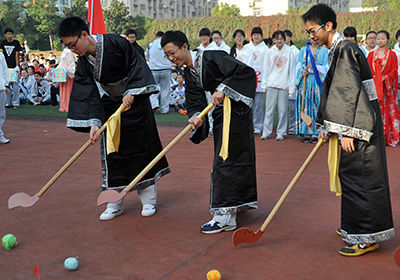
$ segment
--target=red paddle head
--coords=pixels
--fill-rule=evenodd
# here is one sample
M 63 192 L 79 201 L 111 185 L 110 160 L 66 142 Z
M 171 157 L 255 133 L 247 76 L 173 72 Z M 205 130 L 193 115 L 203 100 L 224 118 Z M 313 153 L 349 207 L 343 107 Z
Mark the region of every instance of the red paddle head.
M 118 192 L 114 190 L 107 190 L 102 192 L 101 192 L 97 199 L 97 206 L 99 206 L 106 203 L 115 203 L 122 199 L 128 193 L 124 192 L 126 191 Z
M 20 207 L 30 207 L 34 205 L 39 199 L 39 198 L 37 195 L 31 196 L 25 193 L 21 192 L 20 193 L 16 193 L 11 196 L 8 201 L 8 208 L 11 209 L 19 206 Z
M 235 231 L 232 237 L 232 239 L 234 246 L 237 246 L 243 243 L 254 243 L 258 241 L 260 239 L 263 234 L 263 232 L 259 230 L 256 233 L 251 230 L 247 228 L 240 228 Z
M 397 265 L 398 266 L 400 267 L 400 247 L 396 249 L 394 253 L 394 258 Z

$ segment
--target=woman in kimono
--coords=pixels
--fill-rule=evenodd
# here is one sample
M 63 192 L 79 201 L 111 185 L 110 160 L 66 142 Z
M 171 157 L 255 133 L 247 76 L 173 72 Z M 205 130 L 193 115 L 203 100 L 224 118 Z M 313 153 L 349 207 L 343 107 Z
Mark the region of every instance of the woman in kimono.
M 326 134 L 330 135 L 329 141 L 330 153 L 332 159 L 337 159 L 337 134 L 342 135 L 341 142 L 340 162 L 332 160 L 331 170 L 331 190 L 342 196 L 341 215 L 341 227 L 336 231 L 348 245 L 339 250 L 340 254 L 346 256 L 358 256 L 379 249 L 379 243 L 394 237 L 394 233 L 383 131 L 381 117 L 374 84 L 367 60 L 358 46 L 342 37 L 340 33 L 336 31 L 337 24 L 335 11 L 326 4 L 316 4 L 302 16 L 308 35 L 320 46 L 326 45 L 330 51 L 329 56 L 330 69 L 327 74 L 322 88 L 320 105 L 316 122 L 321 126 L 320 139 L 327 140 Z
M 211 176 L 210 212 L 214 218 L 200 228 L 201 232 L 208 234 L 230 231 L 236 229 L 236 215 L 240 209 L 257 208 L 256 172 L 255 165 L 255 151 L 252 120 L 252 108 L 256 87 L 256 74 L 252 68 L 230 56 L 223 51 L 206 51 L 196 50 L 191 53 L 186 35 L 180 31 L 167 31 L 162 39 L 161 44 L 167 57 L 175 64 L 180 67 L 185 65 L 186 103 L 190 123 L 194 129 L 191 135 L 191 141 L 197 144 L 207 138 L 208 132 L 208 122 L 207 118 L 203 121 L 196 116 L 207 106 L 205 91 L 213 92 L 212 103 L 216 106 L 213 113 L 214 125 L 213 129 L 214 137 L 214 158 Z
M 100 136 L 97 132 L 101 126 L 119 107 L 123 103 L 128 109 L 121 114 L 120 140 L 119 149 L 113 152 L 106 149 L 108 143 L 104 134 L 101 135 L 101 160 L 102 166 L 101 186 L 103 190 L 111 189 L 121 191 L 135 178 L 162 149 L 149 99 L 150 95 L 158 92 L 154 79 L 145 61 L 126 39 L 116 34 L 90 35 L 87 26 L 81 18 L 71 17 L 63 20 L 59 27 L 59 37 L 66 46 L 79 56 L 71 96 L 67 122 L 67 127 L 82 132 L 90 132 L 90 137 L 94 143 Z M 150 216 L 155 213 L 156 195 L 155 182 L 170 171 L 166 159 L 162 158 L 144 177 L 135 187 L 138 192 L 140 200 L 143 205 L 142 216 Z M 100 216 L 100 220 L 109 220 L 123 213 L 123 200 L 116 203 L 109 203 L 106 210 Z
M 372 72 L 382 116 L 384 131 L 386 145 L 394 147 L 399 143 L 399 127 L 400 123 L 399 118 L 399 110 L 397 102 L 398 72 L 398 64 L 397 57 L 395 52 L 387 48 L 387 44 L 389 39 L 389 32 L 382 30 L 377 33 L 377 43 L 379 48 L 368 55 L 368 62 Z
M 322 83 L 329 68 L 328 59 L 328 51 L 325 47 L 321 47 L 311 41 L 312 42 L 307 42 L 307 46 L 302 48 L 299 53 L 298 56 L 296 68 L 296 89 L 297 93 L 296 106 L 296 135 L 300 136 L 302 142 L 306 142 L 317 143 L 319 131 L 318 133 L 315 121 L 317 116 L 318 109 L 320 102 L 320 94 L 322 86 Z M 304 114 L 310 117 L 312 121 L 311 125 L 309 127 L 301 118 L 301 113 L 302 105 L 304 106 Z M 304 105 L 302 103 L 304 84 L 305 80 Z M 306 51 L 308 47 L 310 51 Z
M 65 47 L 61 55 L 60 62 L 56 69 L 61 69 L 65 71 L 66 73 L 66 81 L 60 83 L 60 106 L 59 111 L 66 112 L 68 112 L 69 102 L 72 88 L 73 84 L 73 80 L 75 72 L 75 58 L 71 50 L 70 49 Z

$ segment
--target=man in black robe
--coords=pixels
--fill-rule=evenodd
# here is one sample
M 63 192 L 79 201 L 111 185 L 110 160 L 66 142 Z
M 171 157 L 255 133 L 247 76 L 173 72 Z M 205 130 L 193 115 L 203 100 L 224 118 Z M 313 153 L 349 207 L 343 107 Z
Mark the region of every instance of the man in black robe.
M 325 45 L 330 49 L 329 59 L 330 69 L 325 79 L 321 93 L 321 100 L 317 120 L 323 131 L 319 136 L 327 141 L 326 133 L 331 135 L 330 142 L 338 134 L 342 136 L 339 169 L 339 177 L 342 190 L 342 201 L 341 228 L 336 231 L 349 246 L 340 249 L 339 253 L 346 256 L 358 256 L 378 248 L 378 242 L 384 241 L 394 237 L 394 233 L 386 161 L 385 146 L 381 116 L 375 88 L 368 62 L 359 47 L 355 44 L 342 38 L 341 34 L 336 31 L 336 14 L 330 7 L 324 4 L 317 4 L 302 16 L 309 36 L 320 46 Z
M 100 137 L 97 132 L 99 128 L 119 107 L 122 103 L 131 108 L 121 114 L 121 132 L 119 148 L 117 152 L 106 153 L 107 140 L 103 133 L 101 137 L 101 156 L 102 167 L 101 186 L 103 190 L 111 189 L 120 191 L 128 185 L 148 164 L 162 149 L 154 117 L 150 106 L 149 95 L 159 92 L 149 68 L 144 60 L 126 39 L 116 34 L 96 35 L 90 35 L 87 26 L 81 18 L 71 17 L 62 21 L 59 27 L 59 36 L 64 44 L 79 56 L 71 96 L 67 121 L 67 126 L 77 131 L 90 132 L 90 137 L 95 143 Z M 170 172 L 167 161 L 164 157 L 157 163 L 135 187 L 143 205 L 142 216 L 150 216 L 155 213 L 156 195 L 155 182 L 164 175 Z M 109 203 L 106 210 L 100 216 L 100 220 L 108 220 L 123 213 L 123 200 L 116 203 Z
M 186 86 L 186 105 L 193 129 L 190 139 L 193 143 L 199 143 L 208 137 L 209 127 L 207 116 L 203 121 L 196 116 L 207 106 L 205 91 L 213 92 L 212 101 L 216 107 L 212 114 L 214 121 L 213 133 L 214 145 L 214 158 L 211 179 L 210 213 L 214 215 L 212 220 L 201 227 L 201 233 L 215 233 L 237 229 L 236 214 L 240 209 L 257 208 L 256 172 L 255 167 L 255 152 L 252 117 L 252 107 L 256 86 L 256 75 L 253 69 L 230 56 L 225 51 L 204 51 L 200 50 L 190 51 L 188 41 L 184 33 L 177 31 L 167 31 L 161 40 L 161 44 L 166 55 L 173 63 L 180 67 L 186 66 L 184 71 Z

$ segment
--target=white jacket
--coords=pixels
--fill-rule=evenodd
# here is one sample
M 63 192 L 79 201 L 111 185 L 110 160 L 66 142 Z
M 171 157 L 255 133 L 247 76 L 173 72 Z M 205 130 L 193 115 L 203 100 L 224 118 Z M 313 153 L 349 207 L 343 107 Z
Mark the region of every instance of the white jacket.
M 197 48 L 197 49 L 204 50 L 219 50 L 219 49 L 215 42 L 211 42 L 207 47 L 204 47 L 202 42 L 198 47 Z
M 222 40 L 220 46 L 216 46 L 218 47 L 218 50 L 220 50 L 224 51 L 229 54 L 230 54 L 230 50 L 231 48 L 223 41 Z
M 285 44 L 284 44 L 281 50 L 278 49 L 275 44 L 272 48 L 271 47 L 265 56 L 263 66 L 264 70 L 264 74 L 262 83 L 262 87 L 265 91 L 269 87 L 271 87 L 290 91 L 289 92 L 289 96 L 293 94 L 295 90 L 295 84 L 294 71 L 296 63 L 296 59 L 293 52 L 291 48 Z
M 263 67 L 263 64 L 266 53 L 270 50 L 269 49 L 266 44 L 262 41 L 256 46 L 255 46 L 253 42 L 251 42 L 247 45 L 252 51 L 253 58 L 250 66 L 254 68 L 257 67 Z
M 250 44 L 246 44 L 240 51 L 237 47 L 236 50 L 236 59 L 250 66 L 253 62 L 253 53 L 251 47 L 248 45 Z
M 4 90 L 6 89 L 5 87 L 9 85 L 9 77 L 7 65 L 5 58 L 2 52 L 0 52 L 0 90 Z

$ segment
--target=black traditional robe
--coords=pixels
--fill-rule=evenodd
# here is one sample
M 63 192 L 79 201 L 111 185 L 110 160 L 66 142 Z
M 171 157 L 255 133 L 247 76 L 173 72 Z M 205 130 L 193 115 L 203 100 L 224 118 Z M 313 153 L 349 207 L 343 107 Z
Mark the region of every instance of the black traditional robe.
M 375 88 L 368 62 L 360 49 L 354 44 L 341 38 L 337 32 L 334 39 L 330 54 L 330 69 L 324 81 L 317 121 L 328 133 L 335 133 L 354 138 L 355 151 L 351 153 L 341 150 L 339 170 L 339 176 L 342 187 L 342 200 L 341 229 L 343 240 L 351 244 L 374 243 L 390 239 L 394 236 L 385 149 L 382 121 Z
M 159 92 L 150 70 L 144 60 L 125 38 L 112 34 L 97 35 L 93 38 L 97 41 L 96 56 L 87 55 L 79 57 L 72 90 L 67 121 L 67 126 L 77 131 L 89 132 L 92 125 L 101 126 L 119 107 L 125 94 L 134 95 L 134 101 L 131 108 L 121 114 L 121 133 L 119 151 L 106 155 L 106 138 L 103 132 L 101 140 L 101 157 L 102 165 L 101 188 L 121 190 L 129 184 L 162 149 L 154 117 L 149 100 L 149 95 Z M 153 184 L 161 177 L 170 172 L 166 158 L 162 158 L 134 188 L 144 188 Z
M 231 99 L 231 116 L 229 136 L 229 156 L 225 161 L 219 156 L 222 140 L 223 116 L 223 104 L 218 104 L 212 114 L 214 121 L 213 131 L 214 147 L 214 156 L 211 180 L 210 214 L 235 214 L 241 208 L 257 208 L 256 172 L 255 165 L 255 150 L 252 117 L 252 107 L 256 86 L 256 76 L 253 69 L 230 56 L 223 51 L 207 51 L 195 50 L 192 54 L 194 69 L 185 68 L 186 98 L 186 105 L 189 117 L 199 114 L 207 105 L 205 90 L 213 93 L 217 90 L 222 92 Z M 209 126 L 207 117 L 204 118 L 203 125 L 191 133 L 191 139 L 195 144 L 199 143 L 208 137 Z

